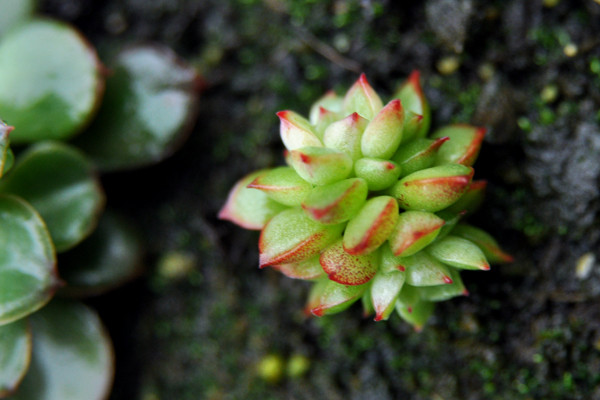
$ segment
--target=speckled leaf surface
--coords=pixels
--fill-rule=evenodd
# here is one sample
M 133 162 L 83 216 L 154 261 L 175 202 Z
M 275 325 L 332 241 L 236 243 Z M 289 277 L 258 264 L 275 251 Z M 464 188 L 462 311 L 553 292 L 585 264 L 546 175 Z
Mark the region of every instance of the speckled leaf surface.
M 47 225 L 57 251 L 63 251 L 72 247 L 88 236 L 95 227 L 100 213 L 104 205 L 104 195 L 97 177 L 91 164 L 80 151 L 67 145 L 56 142 L 45 142 L 34 146 L 19 158 L 12 171 L 0 181 L 0 192 L 19 195 L 31 203 L 40 214 Z
M 106 93 L 99 114 L 88 130 L 76 140 L 76 144 L 84 149 L 93 159 L 102 170 L 128 169 L 158 162 L 173 152 L 182 142 L 191 127 L 198 98 L 198 77 L 194 69 L 183 63 L 170 49 L 159 47 L 142 46 L 129 48 L 119 54 L 113 67 L 113 72 L 107 80 Z
M 96 313 L 86 306 L 76 302 L 60 300 L 55 300 L 46 307 L 31 317 L 34 349 L 30 368 L 18 391 L 9 400 L 99 400 L 106 399 L 110 390 L 113 378 L 114 360 L 112 345 Z
M 43 221 L 37 212 L 26 201 L 14 196 L 0 195 L 0 325 L 9 323 L 25 316 L 40 308 L 52 297 L 58 283 L 57 274 L 55 268 L 55 253 L 49 234 Z
M 10 139 L 15 143 L 26 143 L 47 139 L 66 139 L 79 132 L 88 122 L 95 112 L 104 88 L 104 81 L 100 73 L 100 65 L 95 51 L 75 30 L 65 23 L 48 20 L 35 20 L 19 27 L 7 34 L 0 43 L 0 116 L 16 128 Z

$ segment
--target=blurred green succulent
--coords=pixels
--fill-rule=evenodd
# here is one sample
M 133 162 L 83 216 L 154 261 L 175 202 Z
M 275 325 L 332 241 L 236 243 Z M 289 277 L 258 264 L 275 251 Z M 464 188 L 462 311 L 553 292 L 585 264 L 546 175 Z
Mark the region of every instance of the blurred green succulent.
M 11 22 L 11 28 L 0 32 L 0 398 L 28 400 L 75 400 L 108 398 L 114 371 L 112 345 L 99 318 L 93 310 L 73 299 L 100 294 L 134 277 L 140 271 L 142 250 L 140 236 L 127 220 L 111 211 L 104 212 L 105 198 L 98 171 L 115 170 L 144 166 L 159 161 L 173 151 L 189 130 L 197 100 L 197 77 L 194 70 L 180 61 L 170 50 L 154 46 L 132 47 L 119 53 L 108 78 L 94 50 L 77 31 L 63 22 L 33 18 L 24 2 L 0 0 L 0 26 L 4 15 L 20 16 Z M 52 299 L 56 294 L 64 299 Z
M 473 180 L 473 164 L 478 155 L 486 129 L 460 124 L 443 127 L 427 137 L 430 121 L 430 111 L 420 85 L 419 72 L 414 72 L 385 106 L 363 74 L 343 97 L 329 92 L 311 107 L 308 119 L 292 111 L 279 111 L 281 138 L 286 148 L 286 166 L 255 172 L 243 178 L 234 187 L 218 216 L 248 229 L 262 230 L 259 242 L 259 267 L 271 266 L 289 277 L 315 281 L 305 310 L 317 316 L 340 312 L 361 298 L 366 313 L 375 313 L 375 320 L 386 320 L 394 310 L 417 329 L 421 329 L 432 312 L 434 303 L 467 294 L 459 270 L 489 270 L 489 263 L 507 262 L 511 259 L 486 232 L 462 222 L 465 215 L 475 210 L 481 202 L 486 182 Z

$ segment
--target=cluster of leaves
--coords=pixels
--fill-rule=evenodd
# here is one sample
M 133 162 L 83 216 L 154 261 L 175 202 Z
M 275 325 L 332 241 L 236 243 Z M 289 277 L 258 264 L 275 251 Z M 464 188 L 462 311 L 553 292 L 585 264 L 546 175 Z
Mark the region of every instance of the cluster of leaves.
M 385 106 L 363 74 L 344 96 L 328 93 L 313 105 L 308 119 L 292 111 L 279 112 L 281 138 L 286 148 L 286 166 L 255 172 L 241 179 L 233 188 L 219 216 L 248 229 L 262 230 L 259 241 L 260 267 L 271 266 L 289 277 L 315 281 L 305 310 L 319 316 L 340 312 L 361 298 L 367 315 L 375 312 L 375 320 L 387 319 L 395 309 L 402 318 L 420 330 L 432 312 L 434 303 L 467 293 L 459 274 L 460 270 L 489 270 L 489 262 L 506 262 L 512 260 L 487 233 L 462 221 L 465 215 L 475 210 L 481 203 L 486 182 L 472 180 L 474 172 L 472 166 L 478 155 L 486 129 L 460 124 L 440 128 L 427 138 L 430 122 L 430 111 L 420 85 L 419 72 L 414 72 Z
M 0 3 L 0 172 L 0 398 L 63 400 L 100 399 L 108 397 L 114 369 L 112 345 L 96 313 L 76 299 L 104 293 L 136 275 L 141 267 L 142 245 L 136 230 L 122 217 L 111 211 L 104 212 L 105 199 L 98 172 L 140 167 L 159 161 L 173 151 L 189 130 L 197 101 L 197 77 L 195 71 L 181 62 L 170 50 L 154 46 L 134 47 L 119 52 L 110 71 L 101 65 L 95 51 L 75 29 L 61 22 L 33 17 L 32 1 Z

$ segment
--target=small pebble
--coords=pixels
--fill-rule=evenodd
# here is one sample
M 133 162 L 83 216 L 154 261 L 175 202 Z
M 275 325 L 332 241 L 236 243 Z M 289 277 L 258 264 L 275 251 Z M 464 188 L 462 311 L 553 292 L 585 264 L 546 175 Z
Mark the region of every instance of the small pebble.
M 595 256 L 592 252 L 588 252 L 580 257 L 577 262 L 576 267 L 576 277 L 581 280 L 586 278 L 590 275 L 593 266 L 595 262 Z

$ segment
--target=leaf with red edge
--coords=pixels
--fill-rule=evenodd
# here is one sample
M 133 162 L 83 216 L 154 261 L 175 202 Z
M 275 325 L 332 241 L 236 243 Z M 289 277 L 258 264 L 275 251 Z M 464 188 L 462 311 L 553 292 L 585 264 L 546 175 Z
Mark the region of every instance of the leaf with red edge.
M 270 198 L 282 204 L 289 206 L 296 206 L 300 205 L 311 191 L 313 186 L 298 175 L 292 167 L 278 167 L 269 170 L 256 177 L 247 187 L 260 190 L 267 194 Z
M 324 143 L 324 138 L 326 130 L 329 126 L 342 118 L 340 114 L 327 109 L 320 106 L 319 110 L 319 114 L 316 121 L 314 125 L 314 131 L 318 138 Z M 330 146 L 325 145 L 329 148 Z
M 383 107 L 383 103 L 378 95 L 368 82 L 364 72 L 348 91 L 344 97 L 343 106 L 344 111 L 348 114 L 355 112 L 359 113 L 363 117 L 371 121 L 375 116 Z
M 319 261 L 319 257 L 318 255 L 308 259 L 297 263 L 274 265 L 272 267 L 288 277 L 296 279 L 307 280 L 313 280 L 326 276 Z
M 337 95 L 334 91 L 331 90 L 326 93 L 314 103 L 311 106 L 309 114 L 309 120 L 312 125 L 317 125 L 320 117 L 322 116 L 322 110 L 324 109 L 329 111 L 333 113 L 339 114 L 342 110 L 343 102 L 343 98 Z
M 320 147 L 322 144 L 315 132 L 309 121 L 300 115 L 292 111 L 287 110 L 278 112 L 277 115 L 280 119 L 280 135 L 283 143 L 289 151 L 309 146 L 314 147 Z
M 404 285 L 398 298 L 395 309 L 400 317 L 407 322 L 411 324 L 416 331 L 420 332 L 427 321 L 433 312 L 434 306 L 433 302 L 420 299 L 420 297 L 417 288 L 408 285 Z
M 443 263 L 460 269 L 483 270 L 489 270 L 490 266 L 484 254 L 477 245 L 470 241 L 461 237 L 449 235 L 435 242 L 425 250 L 432 256 Z
M 476 244 L 483 252 L 487 260 L 491 263 L 506 263 L 511 262 L 514 260 L 512 256 L 502 250 L 495 239 L 485 231 L 470 225 L 462 223 L 456 226 L 452 232 L 452 234 L 468 240 Z
M 311 313 L 316 316 L 330 315 L 342 311 L 346 309 L 361 297 L 367 288 L 368 284 L 353 286 L 340 284 L 329 279 L 326 284 L 322 286 L 322 291 L 316 302 L 312 303 Z
M 402 264 L 406 269 L 406 283 L 407 283 L 413 286 L 431 286 L 447 284 L 451 284 L 453 281 L 448 267 L 424 252 L 420 252 L 411 256 L 403 257 Z
M 262 170 L 251 173 L 239 180 L 231 190 L 225 204 L 218 214 L 219 219 L 230 221 L 244 228 L 254 230 L 261 230 L 271 218 L 286 208 L 285 206 L 273 200 L 266 194 L 258 189 L 248 188 L 247 185 L 254 181 L 260 175 L 269 171 L 267 170 Z
M 343 247 L 342 241 L 340 240 L 329 247 L 322 252 L 320 258 L 320 263 L 330 280 L 346 285 L 361 285 L 366 283 L 374 277 L 379 267 L 379 255 L 376 251 L 363 255 L 352 255 L 346 252 Z
M 368 190 L 366 182 L 362 179 L 358 178 L 351 178 L 334 183 L 314 188 L 302 204 L 302 208 L 306 211 L 307 215 L 314 220 L 324 224 L 336 224 L 347 221 L 357 213 L 365 202 L 367 198 Z
M 392 161 L 378 158 L 361 158 L 355 162 L 354 167 L 355 174 L 366 181 L 370 191 L 376 191 L 385 189 L 396 183 L 401 174 L 401 169 L 397 164 Z
M 430 138 L 434 139 L 446 137 L 451 139 L 442 145 L 437 155 L 436 164 L 440 165 L 451 163 L 456 163 L 469 166 L 473 165 L 479 153 L 486 131 L 484 127 L 476 127 L 465 124 L 454 124 L 442 128 L 433 133 Z
M 399 215 L 398 222 L 390 235 L 389 240 L 392 251 L 397 256 L 409 256 L 416 253 L 431 243 L 437 236 L 445 223 L 443 219 L 432 213 L 420 211 L 405 211 Z
M 408 143 L 401 145 L 397 152 L 393 155 L 392 160 L 398 164 L 402 170 L 401 176 L 403 177 L 423 169 L 433 166 L 437 156 L 437 153 L 444 142 L 448 140 L 448 138 L 441 138 L 434 140 L 422 138 L 418 138 Z
M 452 280 L 452 284 L 446 284 L 434 286 L 424 286 L 418 288 L 419 297 L 424 300 L 436 302 L 443 301 L 459 296 L 466 296 L 469 294 L 462 281 L 459 271 L 454 268 L 449 268 L 450 276 Z
M 344 227 L 344 224 L 334 225 L 324 225 L 314 221 L 307 217 L 302 209 L 294 208 L 283 211 L 271 219 L 264 228 L 261 233 L 259 241 L 260 268 L 270 265 L 293 263 L 305 260 L 319 253 L 324 248 L 338 239 Z
M 356 216 L 349 221 L 344 234 L 343 241 L 344 249 L 349 253 L 355 255 L 367 254 L 375 250 L 386 241 L 389 235 L 393 229 L 398 219 L 398 205 L 395 199 L 389 196 L 379 196 L 368 200 Z
M 362 156 L 361 149 L 361 139 L 368 121 L 355 112 L 340 120 L 332 123 L 325 129 L 323 140 L 324 144 L 329 148 L 346 153 L 354 162 Z
M 332 149 L 321 147 L 303 147 L 303 148 L 291 151 L 289 160 L 292 166 L 298 174 L 305 180 L 315 185 L 323 185 L 341 180 L 349 176 L 352 171 L 352 159 L 346 154 Z
M 398 271 L 384 273 L 380 272 L 372 279 L 370 291 L 372 303 L 376 314 L 374 321 L 387 320 L 394 309 L 396 304 L 396 301 L 405 281 L 405 273 Z
M 411 174 L 403 178 L 395 185 L 391 188 L 391 192 L 398 200 L 400 207 L 409 210 L 417 210 L 433 212 L 441 210 L 449 206 L 458 200 L 467 191 L 473 175 L 473 168 L 457 164 L 447 164 L 445 165 L 428 168 Z
M 365 129 L 361 139 L 361 150 L 364 156 L 375 158 L 389 159 L 396 151 L 402 140 L 402 134 L 404 122 L 404 110 L 400 100 L 396 99 L 389 102 L 369 123 Z
M 478 210 L 484 200 L 487 181 L 483 180 L 475 180 L 477 181 L 472 181 L 467 190 L 456 202 L 444 210 L 455 214 L 462 213 L 466 216 L 471 214 Z
M 414 70 L 405 83 L 399 89 L 393 97 L 400 99 L 405 110 L 406 114 L 405 118 L 406 122 L 403 133 L 403 139 L 406 143 L 414 138 L 419 138 L 425 136 L 429 129 L 431 119 L 429 106 L 422 89 L 420 82 L 420 71 Z

